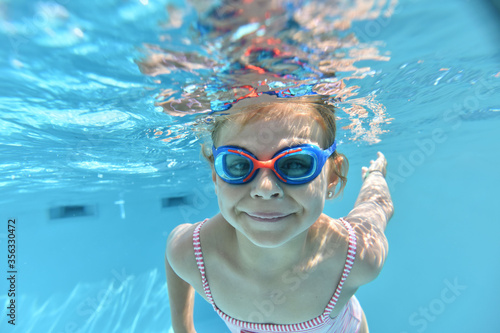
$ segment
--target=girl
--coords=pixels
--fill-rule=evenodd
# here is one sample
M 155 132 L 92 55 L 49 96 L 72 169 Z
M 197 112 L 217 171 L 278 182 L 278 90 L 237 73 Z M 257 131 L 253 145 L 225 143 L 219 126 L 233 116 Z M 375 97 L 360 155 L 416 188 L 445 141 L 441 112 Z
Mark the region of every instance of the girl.
M 320 99 L 308 100 L 303 98 L 296 100 L 261 102 L 237 108 L 236 112 L 216 118 L 211 131 L 213 146 L 205 154 L 210 162 L 220 213 L 201 222 L 180 225 L 173 230 L 168 239 L 166 253 L 166 270 L 173 329 L 175 333 L 195 332 L 193 321 L 194 290 L 209 302 L 233 333 L 296 332 L 368 332 L 368 326 L 362 309 L 354 294 L 358 288 L 374 279 L 382 269 L 388 248 L 384 230 L 393 213 L 393 206 L 385 178 L 387 162 L 382 154 L 366 168 L 362 168 L 363 185 L 353 209 L 345 218 L 336 219 L 322 213 L 325 202 L 341 192 L 345 185 L 348 165 L 346 157 L 337 152 L 336 129 L 333 108 Z

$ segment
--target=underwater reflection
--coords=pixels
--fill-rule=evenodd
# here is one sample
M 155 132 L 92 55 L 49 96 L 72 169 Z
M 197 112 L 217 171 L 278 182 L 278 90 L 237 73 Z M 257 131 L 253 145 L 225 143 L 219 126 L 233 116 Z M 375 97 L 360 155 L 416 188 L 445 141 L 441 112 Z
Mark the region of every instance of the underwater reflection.
M 161 90 L 157 95 L 157 103 L 168 115 L 179 116 L 227 111 L 242 100 L 269 95 L 278 98 L 298 97 L 319 94 L 327 97 L 328 101 L 344 112 L 345 116 L 341 114 L 343 129 L 350 131 L 349 139 L 356 141 L 360 140 L 372 143 L 378 142 L 380 134 L 384 132 L 384 125 L 390 122 L 384 105 L 377 101 L 377 94 L 373 91 L 367 96 L 359 95 L 360 85 L 351 83 L 377 74 L 371 67 L 357 65 L 362 61 L 388 61 L 391 57 L 381 53 L 378 42 L 360 42 L 360 31 L 352 29 L 353 22 L 364 20 L 386 19 L 391 16 L 397 1 L 376 0 L 368 1 L 260 1 L 223 1 L 217 5 L 210 5 L 205 2 L 192 0 L 186 7 L 168 6 L 169 19 L 163 26 L 166 30 L 161 39 L 166 42 L 159 45 L 145 45 L 145 58 L 137 62 L 142 73 L 154 77 Z M 178 51 L 183 48 L 174 46 L 179 43 L 183 45 L 196 46 L 197 51 Z

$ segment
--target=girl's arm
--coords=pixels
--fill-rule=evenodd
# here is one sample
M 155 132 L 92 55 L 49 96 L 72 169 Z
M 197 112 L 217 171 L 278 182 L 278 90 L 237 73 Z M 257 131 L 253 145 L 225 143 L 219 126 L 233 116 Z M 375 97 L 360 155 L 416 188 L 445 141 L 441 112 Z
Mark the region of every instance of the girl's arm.
M 370 167 L 362 167 L 363 184 L 353 209 L 349 214 L 350 217 L 362 217 L 368 220 L 381 231 L 385 231 L 386 226 L 394 211 L 392 200 L 389 191 L 387 183 L 385 179 L 387 162 L 384 155 L 378 151 L 378 158 L 374 161 L 370 161 Z
M 354 285 L 360 286 L 369 282 L 377 277 L 383 267 L 388 251 L 388 243 L 384 233 L 386 226 L 394 211 L 393 204 L 385 178 L 387 162 L 383 154 L 379 152 L 376 160 L 371 162 L 369 168 L 363 167 L 362 170 L 363 184 L 353 209 L 346 218 L 351 224 L 356 232 L 357 238 L 357 252 L 355 262 L 351 276 L 351 280 Z
M 180 272 L 184 271 L 185 254 L 190 252 L 184 249 L 186 242 L 182 241 L 182 234 L 185 229 L 186 225 L 180 225 L 171 233 L 167 242 L 167 249 L 165 259 L 166 273 L 172 325 L 174 333 L 196 333 L 193 320 L 194 300 L 194 288 L 176 273 L 175 268 Z

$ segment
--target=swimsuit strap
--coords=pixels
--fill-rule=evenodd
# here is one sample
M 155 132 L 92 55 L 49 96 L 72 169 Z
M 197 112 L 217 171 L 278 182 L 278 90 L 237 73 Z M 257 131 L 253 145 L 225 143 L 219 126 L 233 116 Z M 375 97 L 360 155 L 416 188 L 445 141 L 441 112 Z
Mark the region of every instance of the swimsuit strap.
M 200 222 L 198 226 L 195 229 L 193 233 L 193 243 L 195 255 L 196 260 L 198 268 L 201 274 L 202 281 L 204 290 L 207 297 L 210 303 L 215 306 L 211 293 L 205 273 L 205 268 L 203 256 L 201 247 L 200 236 L 200 230 L 204 223 L 208 221 L 208 219 L 203 220 L 205 221 Z
M 345 226 L 349 233 L 349 244 L 345 263 L 343 272 L 334 294 L 326 308 L 323 315 L 325 319 L 325 316 L 329 317 L 335 306 L 339 298 L 343 285 L 353 266 L 356 255 L 357 238 L 354 230 L 351 225 L 347 221 L 342 218 L 339 219 Z

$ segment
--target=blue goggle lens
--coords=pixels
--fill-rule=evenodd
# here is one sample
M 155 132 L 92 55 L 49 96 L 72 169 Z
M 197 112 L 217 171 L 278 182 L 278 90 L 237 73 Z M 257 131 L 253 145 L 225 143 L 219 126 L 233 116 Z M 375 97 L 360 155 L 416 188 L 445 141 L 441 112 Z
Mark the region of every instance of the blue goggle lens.
M 285 156 L 281 158 L 276 161 L 275 168 L 280 175 L 287 179 L 299 181 L 300 180 L 306 179 L 314 174 L 316 167 L 316 160 L 315 156 L 310 155 L 307 151 L 302 151 L 297 153 L 293 153 Z
M 244 178 L 249 175 L 253 168 L 253 164 L 251 160 L 241 155 L 232 153 L 226 153 L 221 156 L 222 158 L 222 165 L 224 170 L 224 174 L 228 176 L 231 179 L 235 179 Z

